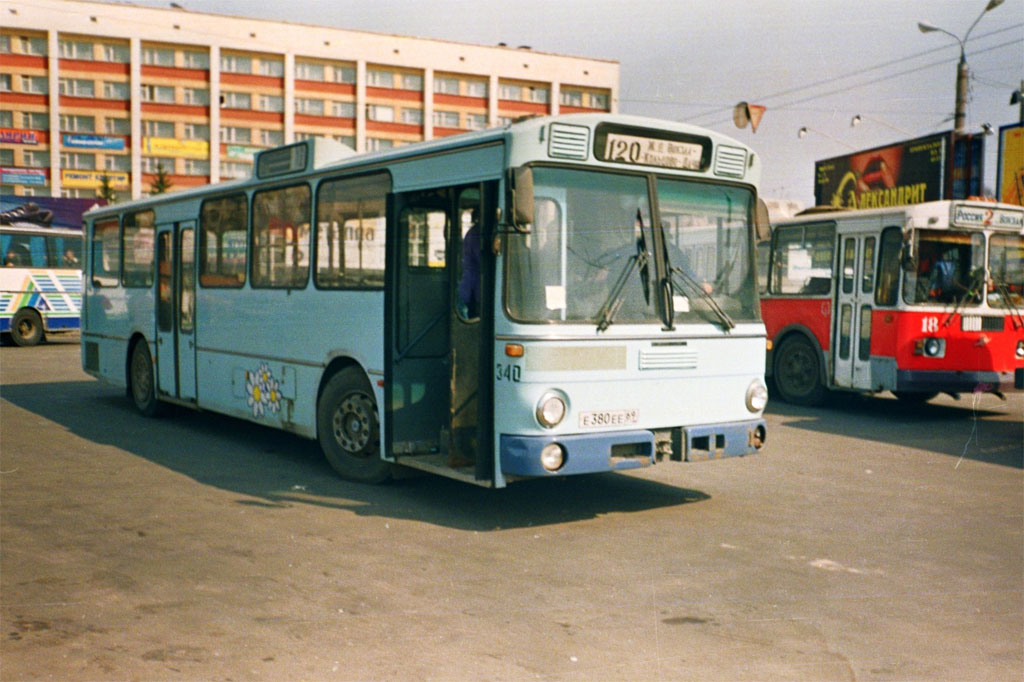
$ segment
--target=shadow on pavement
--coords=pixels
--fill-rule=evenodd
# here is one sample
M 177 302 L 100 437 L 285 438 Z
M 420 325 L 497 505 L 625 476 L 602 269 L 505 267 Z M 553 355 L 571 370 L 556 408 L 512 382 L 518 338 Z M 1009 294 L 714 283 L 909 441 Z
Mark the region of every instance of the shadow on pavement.
M 782 417 L 784 426 L 821 433 L 833 433 L 859 439 L 870 440 L 911 448 L 923 448 L 951 456 L 1024 469 L 1024 418 L 1004 419 L 1015 406 L 992 395 L 964 395 L 954 404 L 951 399 L 939 398 L 945 402 L 908 403 L 886 396 L 874 396 L 849 393 L 829 394 L 827 405 L 820 407 L 800 407 L 777 400 L 771 400 L 766 413 Z
M 122 392 L 90 380 L 58 383 L 3 386 L 2 399 L 64 427 L 77 436 L 98 444 L 109 445 L 187 476 L 203 484 L 245 495 L 238 504 L 275 507 L 296 504 L 314 504 L 352 511 L 359 515 L 409 519 L 469 530 L 485 531 L 561 523 L 609 514 L 676 506 L 709 499 L 707 494 L 621 474 L 606 474 L 517 482 L 502 490 L 491 490 L 435 476 L 415 476 L 377 486 L 352 483 L 339 479 L 324 459 L 316 442 L 271 428 L 212 413 L 171 407 L 163 418 L 149 419 L 138 414 Z

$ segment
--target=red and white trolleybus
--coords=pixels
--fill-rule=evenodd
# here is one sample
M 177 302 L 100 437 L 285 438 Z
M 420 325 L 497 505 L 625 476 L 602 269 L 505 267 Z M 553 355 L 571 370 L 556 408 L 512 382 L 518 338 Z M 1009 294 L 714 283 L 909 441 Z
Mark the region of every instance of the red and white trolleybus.
M 761 262 L 766 265 L 761 302 L 768 343 L 767 371 L 773 378 L 780 398 L 805 406 L 819 403 L 829 389 L 869 392 L 891 391 L 902 400 L 925 401 L 939 393 L 984 392 L 998 393 L 1024 388 L 1024 207 L 976 201 L 938 201 L 892 208 L 854 211 L 814 211 L 774 225 L 771 241 L 762 244 Z

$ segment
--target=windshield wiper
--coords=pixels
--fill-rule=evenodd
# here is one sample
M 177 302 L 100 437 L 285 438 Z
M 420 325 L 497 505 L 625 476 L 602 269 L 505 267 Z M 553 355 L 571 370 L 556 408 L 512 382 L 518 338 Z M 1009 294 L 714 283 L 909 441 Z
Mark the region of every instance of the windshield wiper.
M 993 282 L 1004 304 L 1011 312 L 1011 319 L 1013 319 L 1015 325 L 1019 323 L 1022 328 L 1024 328 L 1024 315 L 1018 307 L 1013 302 L 1012 294 L 1006 281 L 1002 279 L 993 278 Z
M 638 207 L 637 214 L 637 219 L 640 226 L 640 232 L 636 242 L 636 253 L 630 257 L 626 265 L 616 281 L 598 315 L 599 319 L 597 330 L 601 332 L 605 331 L 613 322 L 624 301 L 624 292 L 626 284 L 635 269 L 639 270 L 645 302 L 649 305 L 650 301 L 649 270 L 649 256 L 643 231 L 641 214 Z
M 733 329 L 736 325 L 729 315 L 723 310 L 713 296 L 706 291 L 701 283 L 678 266 L 674 266 L 670 268 L 670 273 L 679 279 L 673 279 L 673 285 L 680 281 L 683 286 L 676 285 L 680 289 L 688 289 L 698 294 L 702 300 L 706 302 L 708 306 L 718 317 L 727 331 Z

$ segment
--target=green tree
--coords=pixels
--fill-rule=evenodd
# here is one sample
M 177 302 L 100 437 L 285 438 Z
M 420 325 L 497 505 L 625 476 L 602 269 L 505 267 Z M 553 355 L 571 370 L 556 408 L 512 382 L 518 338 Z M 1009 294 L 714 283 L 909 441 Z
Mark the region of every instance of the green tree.
M 155 176 L 151 182 L 150 187 L 150 194 L 155 195 L 165 193 L 173 186 L 167 172 L 164 168 L 162 162 L 158 162 Z
M 97 195 L 101 198 L 107 201 L 108 204 L 116 203 L 117 199 L 117 195 L 114 189 L 112 181 L 108 174 L 104 173 L 100 179 L 100 185 L 97 191 Z

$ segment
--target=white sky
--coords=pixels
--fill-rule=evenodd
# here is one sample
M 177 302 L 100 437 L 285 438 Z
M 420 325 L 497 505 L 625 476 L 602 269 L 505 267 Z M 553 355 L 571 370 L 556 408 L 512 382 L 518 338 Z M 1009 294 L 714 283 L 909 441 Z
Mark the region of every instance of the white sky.
M 921 34 L 916 22 L 926 20 L 962 38 L 988 3 L 983 0 L 546 0 L 176 0 L 188 10 L 298 22 L 489 45 L 531 46 L 535 50 L 619 61 L 620 65 L 620 112 L 695 123 L 719 130 L 753 146 L 764 162 L 762 195 L 813 204 L 813 161 L 951 129 L 959 46 L 952 37 L 939 33 Z M 1024 0 L 1007 0 L 981 17 L 965 46 L 971 76 L 966 129 L 975 133 L 986 122 L 997 128 L 1018 121 L 1019 109 L 1008 102 L 1024 77 Z M 734 127 L 730 111 L 741 100 L 769 107 L 756 134 Z M 985 187 L 995 186 L 997 135 L 986 141 Z M 135 4 L 169 7 L 169 2 L 136 0 Z M 849 122 L 858 113 L 863 122 L 854 129 Z M 800 140 L 796 132 L 805 125 L 810 132 Z

